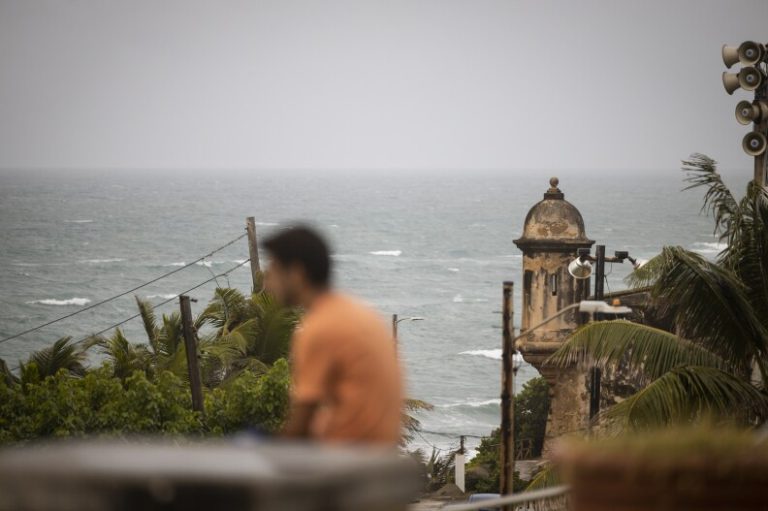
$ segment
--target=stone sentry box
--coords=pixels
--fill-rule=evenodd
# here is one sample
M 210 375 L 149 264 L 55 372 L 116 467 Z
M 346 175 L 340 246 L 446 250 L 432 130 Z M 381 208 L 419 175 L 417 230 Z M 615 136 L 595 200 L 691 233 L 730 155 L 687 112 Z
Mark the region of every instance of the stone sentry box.
M 595 242 L 587 238 L 583 219 L 577 208 L 565 200 L 557 178 L 552 178 L 543 199 L 531 208 L 526 217 L 522 237 L 513 241 L 523 253 L 523 288 L 521 333 L 570 305 L 589 298 L 591 279 L 576 280 L 570 275 L 567 268 L 580 248 L 590 248 Z M 586 428 L 588 419 L 588 380 L 586 372 L 575 367 L 559 368 L 543 365 L 544 361 L 557 350 L 568 335 L 579 325 L 580 317 L 575 309 L 520 338 L 517 347 L 525 360 L 536 368 L 549 384 L 550 404 L 543 453 L 550 451 L 552 438 Z

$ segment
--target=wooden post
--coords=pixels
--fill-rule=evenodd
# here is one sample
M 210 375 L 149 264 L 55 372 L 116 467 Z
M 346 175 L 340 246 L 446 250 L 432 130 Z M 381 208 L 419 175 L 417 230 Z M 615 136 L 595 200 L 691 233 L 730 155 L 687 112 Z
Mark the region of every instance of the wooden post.
M 246 226 L 248 238 L 250 265 L 254 292 L 260 291 L 263 287 L 263 277 L 261 272 L 256 231 L 255 218 L 253 217 L 247 217 L 246 222 Z
M 192 409 L 204 415 L 204 402 L 203 398 L 200 371 L 198 362 L 196 336 L 194 330 L 189 296 L 180 295 L 180 305 L 183 335 L 184 339 L 192 399 Z
M 514 440 L 514 378 L 515 374 L 514 357 L 516 351 L 513 341 L 512 323 L 513 319 L 513 291 L 514 283 L 506 280 L 503 284 L 503 330 L 502 369 L 501 410 L 501 421 L 500 434 L 501 438 L 500 461 L 500 495 L 512 494 L 514 490 L 514 474 L 515 468 L 514 451 L 515 447 Z
M 392 333 L 395 343 L 397 343 L 398 331 L 398 315 L 393 313 L 392 318 Z

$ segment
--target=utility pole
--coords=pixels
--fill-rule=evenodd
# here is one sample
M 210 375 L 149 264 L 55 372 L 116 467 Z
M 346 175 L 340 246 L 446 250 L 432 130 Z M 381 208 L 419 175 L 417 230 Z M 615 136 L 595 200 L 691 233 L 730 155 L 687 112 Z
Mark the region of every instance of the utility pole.
M 255 217 L 247 217 L 246 224 L 250 261 L 251 275 L 252 273 L 253 292 L 259 292 L 263 287 L 263 276 L 260 268 L 260 264 L 256 231 Z
M 596 300 L 602 301 L 604 297 L 605 265 L 605 245 L 597 245 L 595 256 L 595 275 L 594 298 Z M 589 416 L 590 422 L 598 412 L 600 408 L 601 378 L 601 369 L 597 367 L 591 367 L 590 401 Z M 595 320 L 601 320 L 600 316 L 596 314 Z
M 755 103 L 758 104 L 762 114 L 755 124 L 755 131 L 762 133 L 765 138 L 768 138 L 768 80 L 764 80 L 761 86 L 755 92 Z M 768 179 L 768 152 L 764 150 L 754 157 L 754 178 L 756 183 L 763 187 L 766 186 Z
M 193 410 L 197 411 L 204 415 L 204 404 L 200 372 L 198 361 L 196 335 L 194 330 L 189 296 L 185 295 L 180 295 L 180 306 L 183 334 L 188 368 Z
M 513 320 L 513 291 L 514 283 L 506 280 L 503 284 L 503 301 L 502 318 L 503 322 L 502 375 L 501 404 L 501 422 L 500 433 L 501 441 L 500 464 L 501 468 L 500 479 L 500 495 L 506 495 L 514 493 L 515 450 L 514 433 L 514 381 L 515 377 L 514 356 L 516 350 L 514 345 L 512 328 Z

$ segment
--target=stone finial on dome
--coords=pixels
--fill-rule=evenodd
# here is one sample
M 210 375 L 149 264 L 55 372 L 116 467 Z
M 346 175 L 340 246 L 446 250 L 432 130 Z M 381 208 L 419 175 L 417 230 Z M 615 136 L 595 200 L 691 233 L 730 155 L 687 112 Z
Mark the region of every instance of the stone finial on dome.
M 564 199 L 564 195 L 558 187 L 559 183 L 559 179 L 557 177 L 553 177 L 549 179 L 550 187 L 544 195 L 544 199 L 557 199 L 561 200 Z

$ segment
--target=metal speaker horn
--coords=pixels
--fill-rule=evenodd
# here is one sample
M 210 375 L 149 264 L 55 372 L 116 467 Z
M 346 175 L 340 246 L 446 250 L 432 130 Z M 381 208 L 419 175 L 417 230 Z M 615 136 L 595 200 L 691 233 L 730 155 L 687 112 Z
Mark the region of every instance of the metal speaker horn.
M 587 260 L 581 260 L 579 257 L 570 263 L 568 267 L 568 271 L 571 276 L 576 279 L 586 279 L 590 277 L 593 270 L 591 262 Z
M 745 152 L 751 156 L 759 156 L 765 152 L 767 143 L 765 135 L 756 131 L 754 131 L 747 134 L 743 139 L 742 146 Z
M 746 125 L 752 122 L 758 123 L 768 119 L 768 103 L 761 101 L 750 102 L 745 100 L 737 104 L 735 113 L 737 120 L 740 124 Z
M 723 86 L 728 94 L 731 95 L 741 86 L 738 75 L 733 73 L 723 72 L 722 75 Z
M 761 84 L 763 80 L 763 75 L 756 67 L 744 67 L 738 74 L 738 80 L 741 87 L 742 88 L 747 91 L 752 91 L 758 88 Z
M 740 61 L 739 54 L 739 47 L 723 45 L 722 50 L 722 57 L 723 61 L 727 68 L 731 68 L 732 66 Z
M 738 59 L 743 65 L 752 66 L 760 62 L 763 58 L 765 54 L 765 48 L 762 44 L 751 41 L 744 41 L 738 48 Z

